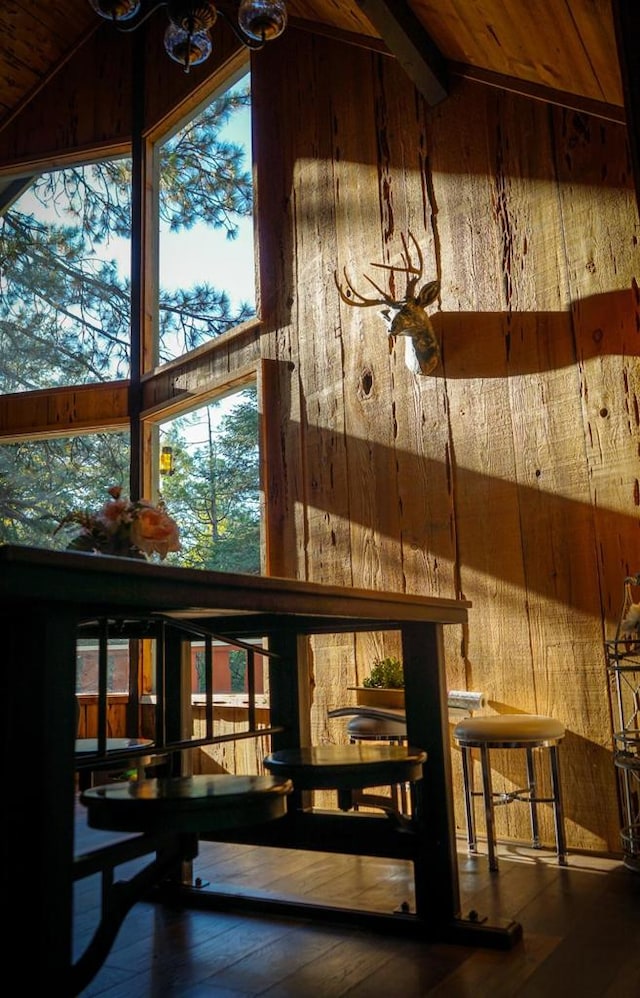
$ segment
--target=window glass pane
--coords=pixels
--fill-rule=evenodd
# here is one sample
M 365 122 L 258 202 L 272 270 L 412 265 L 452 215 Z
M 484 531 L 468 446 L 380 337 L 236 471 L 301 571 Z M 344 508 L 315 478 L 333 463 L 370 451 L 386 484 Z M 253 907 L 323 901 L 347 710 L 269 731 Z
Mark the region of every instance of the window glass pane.
M 0 542 L 59 549 L 66 547 L 74 531 L 61 530 L 55 533 L 60 520 L 71 511 L 86 510 L 97 512 L 108 498 L 107 490 L 110 486 L 128 482 L 130 453 L 128 432 L 112 432 L 0 445 Z
M 245 703 L 248 692 L 248 677 L 247 652 L 216 640 L 212 646 L 213 662 L 213 681 L 214 703 Z M 80 638 L 77 643 L 76 668 L 76 693 L 97 696 L 99 685 L 99 643 L 97 638 Z M 108 640 L 107 649 L 107 691 L 111 694 L 129 694 L 130 649 L 128 640 Z M 203 642 L 193 641 L 190 646 L 191 668 L 191 690 L 195 703 L 204 704 L 206 691 L 205 647 Z M 255 691 L 259 696 L 259 703 L 263 702 L 266 686 L 264 673 L 266 660 L 257 654 L 256 663 Z M 158 693 L 154 685 L 152 693 Z
M 163 424 L 160 429 L 161 450 L 170 451 L 173 473 L 161 474 L 159 488 L 170 514 L 179 524 L 182 548 L 180 552 L 168 556 L 166 561 L 190 567 L 259 574 L 261 570 L 261 548 L 260 541 L 261 507 L 257 393 L 254 385 Z
M 248 654 L 246 650 L 229 645 L 221 641 L 214 641 L 212 645 L 213 667 L 213 689 L 214 695 L 219 694 L 219 702 L 226 702 L 222 697 L 235 694 L 245 697 L 248 692 Z M 204 643 L 195 641 L 191 645 L 191 692 L 197 698 L 195 702 L 204 702 L 203 698 L 206 693 L 206 660 Z M 256 666 L 255 693 L 261 694 L 265 693 L 264 663 L 266 659 L 256 654 Z M 258 647 L 260 642 L 254 642 Z
M 159 234 L 159 359 L 161 363 L 181 355 L 255 315 L 255 290 L 253 249 L 250 78 L 247 74 L 229 90 L 217 97 L 174 136 L 158 148 L 160 229 Z
M 76 666 L 76 692 L 80 694 L 97 696 L 99 687 L 99 644 L 97 639 L 79 639 L 77 643 Z M 129 642 L 125 640 L 114 640 L 107 643 L 107 692 L 111 694 L 115 693 L 128 694 L 129 688 L 129 677 L 130 659 Z
M 25 189 L 0 217 L 0 393 L 13 393 L 34 389 L 128 378 L 129 372 L 130 318 L 130 230 L 131 164 L 129 158 L 52 171 L 25 182 Z

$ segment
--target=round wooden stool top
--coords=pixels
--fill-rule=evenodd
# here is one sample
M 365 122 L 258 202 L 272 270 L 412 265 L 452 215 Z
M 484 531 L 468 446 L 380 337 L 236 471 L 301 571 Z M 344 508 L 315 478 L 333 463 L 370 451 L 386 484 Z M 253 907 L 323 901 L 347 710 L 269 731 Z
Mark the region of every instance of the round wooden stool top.
M 282 778 L 290 778 L 297 789 L 308 790 L 341 789 L 360 789 L 414 781 L 422 778 L 422 766 L 428 756 L 424 750 L 396 745 L 373 745 L 364 743 L 333 745 L 313 746 L 281 750 L 272 753 L 264 759 L 265 767 L 273 774 Z
M 187 832 L 214 831 L 260 823 L 283 816 L 286 810 L 286 796 L 293 789 L 290 781 L 270 776 L 221 774 L 125 781 L 87 789 L 80 795 L 80 800 L 87 807 L 89 827 L 118 831 L 137 832 Z

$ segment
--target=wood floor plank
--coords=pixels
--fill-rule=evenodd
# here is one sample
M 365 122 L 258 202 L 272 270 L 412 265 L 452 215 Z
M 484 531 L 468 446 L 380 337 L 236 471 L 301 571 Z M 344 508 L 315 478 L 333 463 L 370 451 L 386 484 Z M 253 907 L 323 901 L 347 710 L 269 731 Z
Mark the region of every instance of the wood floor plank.
M 619 998 L 624 995 L 640 995 L 640 948 L 636 944 L 635 948 L 630 948 L 621 964 L 615 966 L 610 983 L 601 998 Z
M 130 998 L 134 995 L 181 995 L 190 987 L 218 977 L 229 967 L 239 962 L 248 961 L 248 967 L 260 962 L 262 949 L 278 940 L 284 941 L 290 929 L 288 924 L 274 920 L 263 920 L 245 916 L 241 920 L 234 916 L 208 912 L 182 911 L 178 920 L 163 918 L 163 906 L 149 905 L 154 922 L 154 930 L 151 935 L 145 934 L 124 945 L 114 947 L 103 968 L 87 991 L 87 995 L 101 994 L 101 977 L 104 972 L 116 969 L 137 975 L 134 990 L 126 990 L 125 982 L 106 992 L 109 998 Z M 126 922 L 121 931 L 127 938 Z
M 300 927 L 292 925 L 284 946 L 278 944 L 265 947 L 261 953 L 261 959 L 250 968 L 238 964 L 228 968 L 215 978 L 215 985 L 236 988 L 246 987 L 251 995 L 268 995 L 272 998 L 290 996 L 312 995 L 316 998 L 346 993 L 353 983 L 388 958 L 389 944 L 383 939 L 373 953 L 370 938 L 352 931 L 345 933 L 343 929 L 327 926 Z
M 547 959 L 561 941 L 559 937 L 528 934 L 514 949 L 506 953 L 489 950 L 476 950 L 457 968 L 436 986 L 424 992 L 425 998 L 454 998 L 458 995 L 489 995 L 493 998 L 513 998 L 524 993 L 523 988 L 535 973 L 541 962 Z M 563 992 L 568 995 L 576 992 Z
M 349 934 L 348 939 L 343 932 L 343 941 L 322 961 L 309 964 L 304 970 L 269 988 L 264 994 L 270 998 L 296 998 L 303 995 L 312 995 L 316 998 L 337 998 L 344 995 L 365 998 L 426 994 L 428 988 L 451 972 L 469 952 L 460 947 L 441 947 L 409 940 L 381 939 L 373 949 L 369 940 Z
M 592 855 L 570 856 L 568 868 L 559 867 L 552 852 L 515 845 L 499 845 L 500 871 L 489 873 L 486 855 L 469 856 L 461 839 L 458 862 L 463 916 L 473 909 L 490 919 L 516 918 L 523 925 L 524 939 L 509 952 L 436 944 L 321 922 L 212 911 L 140 901 L 126 917 L 106 962 L 80 998 L 391 998 L 568 998 L 630 998 L 640 994 L 640 875 L 627 870 L 618 859 Z M 224 843 L 202 843 L 192 871 L 219 886 L 245 893 L 254 891 L 382 911 L 394 910 L 400 900 L 413 897 L 411 864 L 402 861 L 264 848 Z M 97 877 L 76 884 L 74 934 L 76 956 L 87 943 L 100 915 L 100 895 Z M 90 831 L 78 828 L 78 848 L 94 840 Z

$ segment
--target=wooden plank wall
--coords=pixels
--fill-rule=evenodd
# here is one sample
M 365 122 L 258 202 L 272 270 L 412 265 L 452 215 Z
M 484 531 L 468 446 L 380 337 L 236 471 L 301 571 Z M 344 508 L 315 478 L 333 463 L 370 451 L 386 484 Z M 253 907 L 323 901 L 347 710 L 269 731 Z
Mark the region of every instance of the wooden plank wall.
M 569 844 L 574 848 L 619 850 L 618 815 L 603 642 L 615 626 L 625 575 L 640 571 L 638 457 L 640 448 L 637 214 L 625 129 L 466 81 L 435 109 L 428 109 L 393 60 L 291 30 L 274 53 L 266 50 L 253 60 L 264 357 L 270 373 L 266 387 L 269 553 L 271 572 L 322 581 L 472 599 L 469 627 L 446 632 L 450 686 L 486 691 L 491 711 L 550 713 L 568 726 L 562 753 Z M 333 274 L 345 268 L 360 291 L 368 292 L 363 273 L 382 278 L 371 262 L 400 262 L 401 232 L 414 232 L 425 255 L 424 281 L 439 277 L 442 288 L 433 319 L 442 347 L 442 363 L 431 377 L 417 377 L 406 368 L 400 341 L 391 350 L 376 308 L 349 308 L 338 300 Z M 345 737 L 339 723 L 326 720 L 327 708 L 349 701 L 347 686 L 366 673 L 373 653 L 393 645 L 383 637 L 315 643 L 315 733 L 319 741 Z M 526 808 L 501 808 L 499 835 L 527 838 Z M 522 779 L 509 756 L 495 758 L 495 783 L 508 788 Z M 549 818 L 542 835 L 553 840 Z

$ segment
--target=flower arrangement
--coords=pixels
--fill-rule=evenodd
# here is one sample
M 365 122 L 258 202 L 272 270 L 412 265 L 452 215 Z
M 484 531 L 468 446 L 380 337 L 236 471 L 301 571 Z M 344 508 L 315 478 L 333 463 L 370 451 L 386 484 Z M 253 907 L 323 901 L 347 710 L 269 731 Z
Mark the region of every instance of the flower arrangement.
M 74 511 L 63 517 L 54 533 L 70 524 L 77 524 L 81 531 L 67 544 L 67 550 L 94 552 L 143 559 L 157 553 L 162 561 L 168 553 L 180 549 L 179 530 L 175 521 L 167 512 L 163 500 L 156 505 L 145 499 L 134 501 L 122 498 L 120 485 L 108 488 L 109 498 L 97 514 L 86 511 Z

